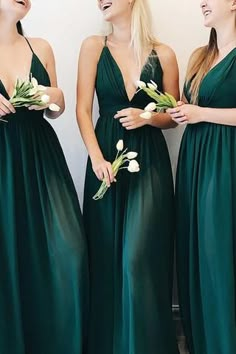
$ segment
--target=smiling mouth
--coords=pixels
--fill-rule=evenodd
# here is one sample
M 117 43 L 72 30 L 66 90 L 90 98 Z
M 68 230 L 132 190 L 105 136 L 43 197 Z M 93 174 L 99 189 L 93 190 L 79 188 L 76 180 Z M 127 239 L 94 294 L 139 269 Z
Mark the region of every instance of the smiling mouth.
M 17 3 L 23 6 L 26 6 L 26 2 L 22 0 L 20 1 L 16 1 Z
M 206 10 L 203 14 L 205 15 L 203 16 L 208 16 L 211 12 L 212 11 Z
M 102 11 L 104 11 L 108 9 L 112 6 L 112 3 L 107 3 L 102 6 Z

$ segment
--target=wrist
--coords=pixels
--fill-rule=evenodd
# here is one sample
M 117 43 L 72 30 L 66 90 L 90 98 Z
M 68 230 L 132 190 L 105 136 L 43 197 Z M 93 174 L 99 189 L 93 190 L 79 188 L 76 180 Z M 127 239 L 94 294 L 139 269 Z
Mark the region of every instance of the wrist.
M 208 107 L 200 107 L 201 111 L 200 112 L 200 116 L 199 118 L 200 122 L 207 122 L 208 120 L 207 118 L 209 114 L 209 110 Z
M 90 154 L 90 158 L 92 165 L 97 163 L 103 160 L 104 160 L 104 158 L 102 154 L 100 153 L 96 154 Z
M 151 117 L 148 119 L 144 119 L 144 125 L 148 125 L 152 126 L 156 117 L 158 114 L 157 112 L 149 112 L 151 113 Z

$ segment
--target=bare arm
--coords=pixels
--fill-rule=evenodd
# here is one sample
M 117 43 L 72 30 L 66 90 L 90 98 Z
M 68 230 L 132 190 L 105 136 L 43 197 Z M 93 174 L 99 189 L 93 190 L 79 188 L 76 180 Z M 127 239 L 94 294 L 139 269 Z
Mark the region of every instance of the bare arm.
M 56 118 L 60 116 L 64 112 L 65 106 L 64 97 L 63 93 L 61 89 L 57 87 L 57 80 L 54 55 L 51 47 L 48 42 L 39 38 L 35 38 L 30 40 L 32 46 L 35 50 L 35 52 L 45 67 L 48 73 L 51 83 L 51 87 L 47 87 L 45 94 L 49 95 L 50 99 L 49 103 L 55 103 L 60 107 L 60 111 L 56 112 L 49 110 L 46 106 L 45 113 L 48 118 Z M 37 109 L 42 109 L 39 107 L 34 107 L 34 106 L 30 108 Z
M 179 101 L 179 73 L 178 66 L 175 54 L 172 49 L 165 45 L 161 45 L 160 51 L 157 47 L 157 52 L 163 71 L 163 91 L 169 93 L 174 96 Z M 172 128 L 176 126 L 175 121 L 174 123 L 169 114 L 165 113 L 158 113 L 153 115 L 151 119 L 147 121 L 150 125 L 164 129 Z
M 77 91 L 77 100 L 76 111 L 77 119 L 81 133 L 83 139 L 89 154 L 92 164 L 93 169 L 98 179 L 102 180 L 105 178 L 108 185 L 112 182 L 114 178 L 110 162 L 106 161 L 99 146 L 95 133 L 92 118 L 92 110 L 95 88 L 95 82 L 97 70 L 97 66 L 101 52 L 103 47 L 102 38 L 93 36 L 86 39 L 83 43 L 80 52 L 78 66 Z

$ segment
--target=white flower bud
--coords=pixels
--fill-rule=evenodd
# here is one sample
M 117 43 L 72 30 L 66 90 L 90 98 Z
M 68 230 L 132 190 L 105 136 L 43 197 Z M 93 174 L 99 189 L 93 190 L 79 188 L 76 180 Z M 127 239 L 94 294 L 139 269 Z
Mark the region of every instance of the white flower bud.
M 46 89 L 46 87 L 42 85 L 38 85 L 38 91 L 45 91 Z
M 135 160 L 131 160 L 129 163 L 128 167 L 128 171 L 132 173 L 137 172 L 141 171 L 140 170 L 140 168 L 138 162 Z
M 120 139 L 117 143 L 116 148 L 118 151 L 122 151 L 124 147 L 124 144 L 122 139 Z
M 157 90 L 158 86 L 153 80 L 150 80 L 151 83 Z
M 60 111 L 60 107 L 56 104 L 52 103 L 49 105 L 49 109 L 52 111 L 59 112 Z
M 137 157 L 138 155 L 138 153 L 136 152 L 128 152 L 126 155 L 129 160 L 131 160 Z
M 156 108 L 156 103 L 154 102 L 152 102 L 148 104 L 144 109 L 145 111 L 150 112 L 154 111 Z
M 42 103 L 46 104 L 49 103 L 50 99 L 50 97 L 49 96 L 44 94 L 44 95 L 41 96 L 41 99 Z
M 147 85 L 149 89 L 153 90 L 151 91 L 156 91 L 156 89 L 157 87 L 151 83 L 148 83 Z
M 139 87 L 141 89 L 146 88 L 146 83 L 142 81 L 138 80 L 140 81 L 137 81 L 136 85 L 137 83 L 137 87 Z
M 152 113 L 147 111 L 146 111 L 142 113 L 141 112 L 140 117 L 146 119 L 150 119 L 152 117 Z
M 36 78 L 32 77 L 31 79 L 31 83 L 33 86 L 34 87 L 38 87 L 38 82 Z
M 38 92 L 37 87 L 33 87 L 33 88 L 29 90 L 29 95 L 32 96 L 33 96 Z

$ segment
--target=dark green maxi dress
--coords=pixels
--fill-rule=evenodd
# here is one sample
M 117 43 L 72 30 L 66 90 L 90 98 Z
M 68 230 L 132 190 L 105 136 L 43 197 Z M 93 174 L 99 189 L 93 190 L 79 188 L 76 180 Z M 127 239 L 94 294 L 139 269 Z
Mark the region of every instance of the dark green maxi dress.
M 88 162 L 85 187 L 84 206 L 84 219 L 89 245 L 90 278 L 91 284 L 91 303 L 90 312 L 88 354 L 178 354 L 173 327 L 171 305 L 173 253 L 173 188 L 171 168 L 166 142 L 160 129 L 148 125 L 128 132 L 114 116 L 118 110 L 129 107 L 143 108 L 151 101 L 144 92 L 139 92 L 129 101 L 121 72 L 108 47 L 104 46 L 97 68 L 96 89 L 99 103 L 100 115 L 96 127 L 96 136 L 105 158 L 109 161 L 113 161 L 116 155 L 116 142 L 123 138 L 125 147 L 139 154 L 137 158 L 141 169 L 139 173 L 133 174 L 121 169 L 117 177 L 117 183 L 112 185 L 103 198 L 95 202 L 92 198 L 100 184 L 92 170 L 90 160 Z M 153 50 L 143 70 L 140 79 L 147 82 L 151 79 L 155 80 L 162 90 L 162 70 L 156 54 Z
M 191 354 L 236 354 L 236 310 L 235 305 L 236 295 L 235 291 L 236 283 L 236 127 L 207 123 L 200 123 L 187 126 L 183 138 L 179 157 L 176 189 L 177 199 L 177 251 L 180 299 L 185 330 Z M 199 105 L 204 107 L 219 108 L 236 108 L 236 47 L 204 77 L 199 92 Z M 190 96 L 186 87 L 185 90 L 186 97 L 190 102 Z
M 43 111 L 30 111 L 26 108 L 19 108 L 16 113 L 7 116 L 8 123 L 0 122 L 0 310 L 0 354 L 82 354 L 84 348 L 88 294 L 87 286 L 88 280 L 87 251 L 80 209 L 76 193 L 61 147 L 54 131 L 50 125 L 43 117 Z M 41 85 L 50 85 L 49 76 L 37 56 L 33 52 L 32 57 L 31 72 Z M 0 82 L 0 93 L 10 99 L 1 81 Z

